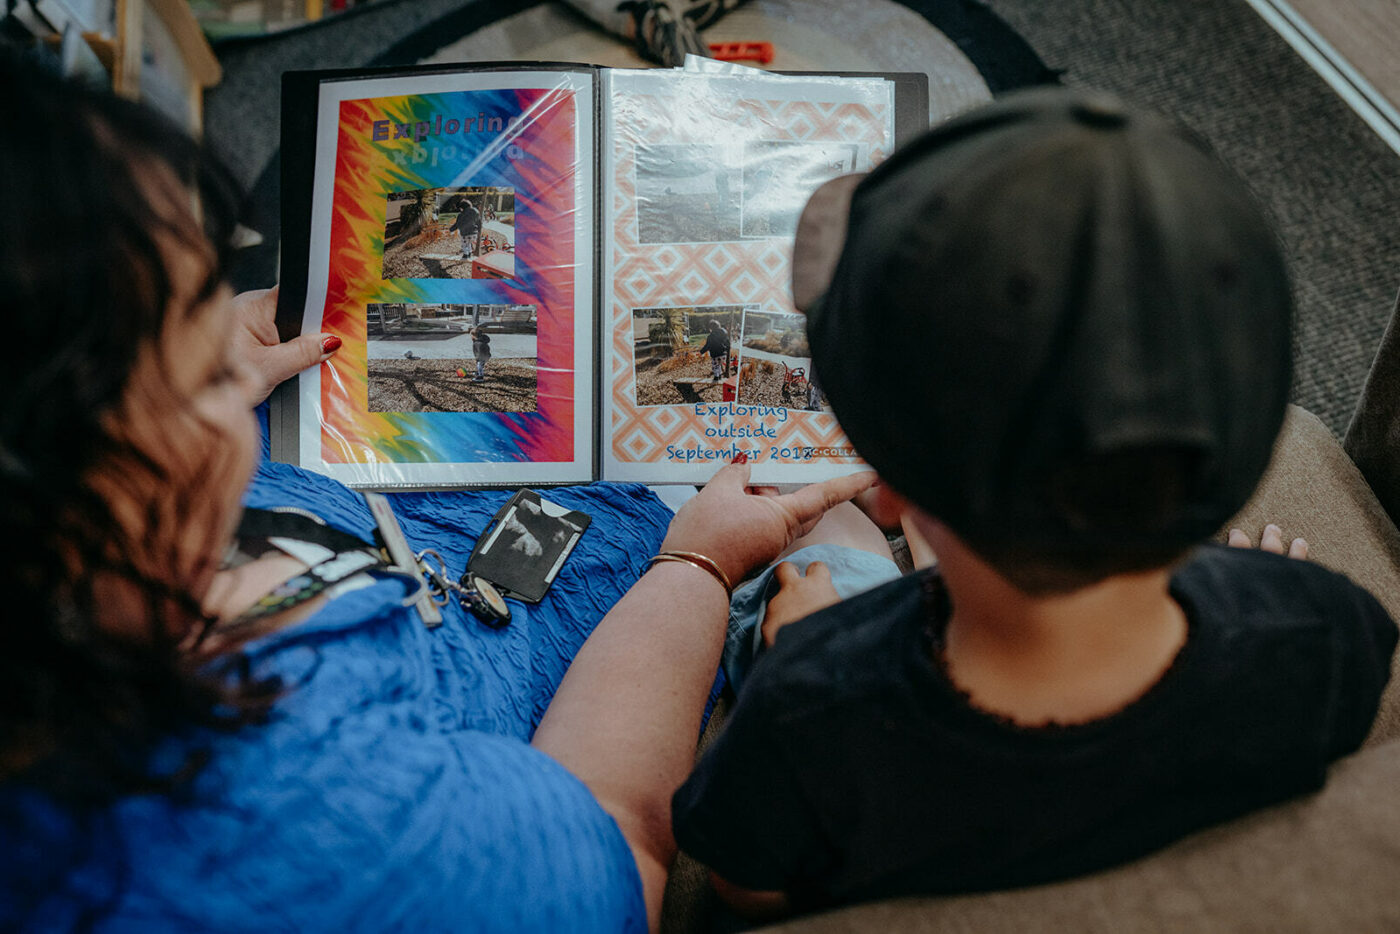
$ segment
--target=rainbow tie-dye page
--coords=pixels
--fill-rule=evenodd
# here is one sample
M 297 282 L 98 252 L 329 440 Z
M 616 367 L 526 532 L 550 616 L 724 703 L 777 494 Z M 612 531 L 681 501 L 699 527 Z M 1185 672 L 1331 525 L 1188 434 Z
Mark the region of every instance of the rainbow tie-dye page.
M 604 479 L 697 483 L 741 451 L 750 457 L 755 482 L 806 482 L 860 467 L 824 400 L 787 287 L 793 229 L 806 195 L 833 175 L 869 169 L 893 149 L 897 138 L 927 125 L 925 76 L 782 77 L 697 63 L 688 70 L 613 70 L 584 65 L 443 66 L 391 72 L 303 72 L 284 78 L 282 284 L 277 321 L 283 335 L 328 334 L 342 341 L 334 356 L 278 390 L 269 418 L 273 455 L 358 487 L 382 489 L 549 485 Z

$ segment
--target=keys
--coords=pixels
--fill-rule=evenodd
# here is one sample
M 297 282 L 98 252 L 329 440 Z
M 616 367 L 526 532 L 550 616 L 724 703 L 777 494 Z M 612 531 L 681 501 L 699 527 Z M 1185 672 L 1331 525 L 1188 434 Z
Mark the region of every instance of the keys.
M 445 606 L 456 586 L 447 576 L 445 563 L 438 552 L 433 549 L 423 549 L 415 554 L 414 558 L 422 574 L 427 578 L 433 601 L 438 606 Z M 437 569 L 425 559 L 431 555 L 437 562 Z
M 433 549 L 424 549 L 414 556 L 422 572 L 427 579 L 434 603 L 438 606 L 445 606 L 454 597 L 463 609 L 491 628 L 501 628 L 511 623 L 510 609 L 493 585 L 467 571 L 456 581 L 449 579 L 445 560 Z M 436 568 L 426 559 L 430 556 L 436 561 Z

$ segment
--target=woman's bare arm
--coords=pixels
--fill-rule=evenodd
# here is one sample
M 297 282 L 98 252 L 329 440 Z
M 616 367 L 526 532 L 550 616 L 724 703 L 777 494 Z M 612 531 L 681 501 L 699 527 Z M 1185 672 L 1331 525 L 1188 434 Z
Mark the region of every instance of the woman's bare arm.
M 637 860 L 653 931 L 659 922 L 661 898 L 676 848 L 671 829 L 670 798 L 692 768 L 703 708 L 720 659 L 728 609 L 726 589 L 708 571 L 679 561 L 655 564 L 604 618 L 573 660 L 532 741 L 580 778 L 619 824 Z M 868 487 L 874 475 L 862 474 L 817 484 L 784 496 L 759 496 L 747 491 L 748 468 L 737 464 L 726 467 L 676 515 L 663 544 L 663 550 L 696 552 L 714 559 L 733 583 L 774 558 L 793 539 L 810 529 L 827 509 Z

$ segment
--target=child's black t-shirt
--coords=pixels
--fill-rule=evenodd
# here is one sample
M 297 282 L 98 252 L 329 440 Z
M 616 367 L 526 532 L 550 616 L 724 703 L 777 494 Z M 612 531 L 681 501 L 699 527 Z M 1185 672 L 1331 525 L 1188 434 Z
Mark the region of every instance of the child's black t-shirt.
M 1343 577 L 1313 564 L 1255 551 L 1205 546 L 1174 575 L 1170 589 L 1189 617 L 1188 640 L 1168 672 L 1143 697 L 1115 715 L 1084 725 L 1027 729 L 973 708 L 934 661 L 950 608 L 936 574 L 911 574 L 788 626 L 753 670 L 724 733 L 672 800 L 679 846 L 734 884 L 757 890 L 786 890 L 800 909 L 901 895 L 1012 887 L 1068 877 L 1137 857 L 1199 828 L 1322 786 L 1328 763 L 1360 746 L 1374 718 L 1397 639 L 1396 626 L 1375 599 Z

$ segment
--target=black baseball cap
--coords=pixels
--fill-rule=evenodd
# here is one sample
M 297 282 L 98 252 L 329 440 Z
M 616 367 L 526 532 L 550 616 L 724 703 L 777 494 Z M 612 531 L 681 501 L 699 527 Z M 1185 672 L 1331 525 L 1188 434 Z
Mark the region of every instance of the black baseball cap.
M 1240 180 L 1193 134 L 1105 93 L 1056 87 L 1013 93 L 917 137 L 867 175 L 836 178 L 814 193 L 799 222 L 793 268 L 794 302 L 806 312 L 815 373 L 853 446 L 895 489 L 971 541 L 1014 541 L 1041 548 L 1191 544 L 1209 536 L 1245 503 L 1265 469 L 1285 411 L 1291 375 L 1291 293 L 1284 257 L 1271 226 Z M 1059 513 L 1046 496 L 1046 480 L 1092 458 L 1132 449 L 1187 451 L 1182 505 L 1162 527 L 1100 529 Z

